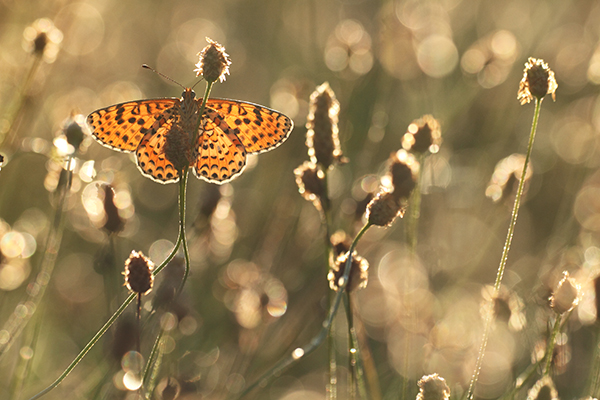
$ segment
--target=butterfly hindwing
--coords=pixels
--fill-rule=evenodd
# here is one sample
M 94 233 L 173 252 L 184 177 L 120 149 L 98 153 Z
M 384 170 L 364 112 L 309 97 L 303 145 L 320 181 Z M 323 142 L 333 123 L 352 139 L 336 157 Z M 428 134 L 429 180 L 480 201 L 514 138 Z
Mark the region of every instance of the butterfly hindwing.
M 238 137 L 224 120 L 221 115 L 214 110 L 208 108 L 204 111 L 203 118 L 203 122 L 199 133 L 197 145 L 197 156 L 194 168 L 194 172 L 196 176 L 209 182 L 222 184 L 234 178 L 242 172 L 246 163 L 246 149 Z
M 179 173 L 173 164 L 165 158 L 164 148 L 167 136 L 173 127 L 174 122 L 172 119 L 167 121 L 154 133 L 147 133 L 142 140 L 136 150 L 136 155 L 138 166 L 142 174 L 159 183 L 167 183 L 179 181 Z

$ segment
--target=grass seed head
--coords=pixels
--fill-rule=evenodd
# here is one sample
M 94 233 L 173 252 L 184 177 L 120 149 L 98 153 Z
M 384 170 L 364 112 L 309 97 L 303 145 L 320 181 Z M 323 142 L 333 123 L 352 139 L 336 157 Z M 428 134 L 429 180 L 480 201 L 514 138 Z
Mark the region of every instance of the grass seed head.
M 106 219 L 103 227 L 109 234 L 113 233 L 117 233 L 122 231 L 124 227 L 124 221 L 121 217 L 118 209 L 116 205 L 114 200 L 115 194 L 113 187 L 110 185 L 106 184 L 101 186 L 104 192 L 104 199 L 103 203 Z
M 391 192 L 381 191 L 370 202 L 367 206 L 367 219 L 370 224 L 378 226 L 387 227 L 391 226 L 394 221 L 398 216 L 402 217 L 405 209 L 397 198 Z
M 150 259 L 142 254 L 142 252 L 136 252 L 134 249 L 125 263 L 125 269 L 124 276 L 125 274 L 126 285 L 130 291 L 140 294 L 146 294 L 151 291 L 154 278 L 151 271 L 154 269 L 154 264 Z
M 351 268 L 346 289 L 349 292 L 366 287 L 368 283 L 368 271 L 369 265 L 368 261 L 354 252 L 350 268 Z M 335 291 L 338 291 L 342 283 L 341 280 L 345 271 L 345 267 L 348 257 L 349 252 L 345 252 L 337 257 L 337 258 L 330 269 L 327 276 L 330 288 Z
M 419 400 L 448 400 L 450 396 L 450 389 L 446 383 L 445 379 L 441 377 L 436 373 L 424 376 L 417 383 L 420 389 L 416 399 Z
M 441 128 L 439 122 L 431 115 L 426 115 L 414 121 L 409 125 L 407 130 L 402 139 L 402 146 L 406 151 L 410 151 L 415 153 L 422 154 L 428 151 L 432 153 L 437 153 L 442 142 L 441 133 Z
M 338 115 L 341 107 L 327 81 L 321 85 L 311 94 L 310 99 L 309 112 L 306 125 L 307 133 L 306 144 L 308 148 L 308 153 L 311 160 L 314 164 L 320 164 L 325 171 L 332 166 L 335 162 L 343 162 L 343 157 L 339 138 L 338 123 Z
M 563 277 L 559 282 L 550 299 L 550 304 L 553 310 L 558 314 L 562 314 L 571 311 L 579 303 L 580 297 L 580 287 L 573 278 L 570 278 L 568 271 L 563 271 Z
M 307 161 L 295 169 L 294 172 L 296 179 L 300 194 L 307 200 L 312 202 L 319 211 L 322 211 L 323 202 L 327 202 L 327 197 L 324 172 L 313 163 L 309 161 Z
M 206 39 L 209 44 L 198 54 L 199 58 L 199 62 L 196 65 L 197 69 L 193 71 L 197 73 L 197 76 L 202 76 L 208 82 L 214 82 L 218 80 L 223 83 L 229 73 L 229 66 L 231 65 L 231 61 L 223 46 L 215 41 L 207 37 Z
M 555 77 L 554 73 L 542 59 L 537 59 L 530 57 L 525 64 L 524 75 L 520 83 L 518 93 L 518 99 L 522 105 L 528 103 L 535 98 L 541 101 L 547 94 L 551 94 L 554 101 L 555 99 L 555 93 L 558 86 Z

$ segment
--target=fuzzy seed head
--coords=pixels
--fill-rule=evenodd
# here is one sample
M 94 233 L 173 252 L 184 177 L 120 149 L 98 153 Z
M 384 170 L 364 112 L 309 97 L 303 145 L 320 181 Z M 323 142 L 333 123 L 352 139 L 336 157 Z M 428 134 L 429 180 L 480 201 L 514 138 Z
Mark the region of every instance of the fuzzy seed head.
M 426 115 L 414 121 L 409 125 L 407 130 L 402 139 L 402 147 L 407 151 L 422 154 L 428 151 L 431 153 L 437 153 L 442 142 L 441 133 L 441 128 L 439 122 L 431 115 Z
M 197 69 L 193 71 L 197 73 L 197 76 L 202 76 L 208 82 L 214 82 L 218 80 L 223 83 L 229 73 L 229 66 L 231 65 L 231 61 L 223 46 L 215 41 L 207 37 L 206 39 L 209 44 L 198 54 L 199 58 L 199 62 L 196 65 Z
M 546 375 L 535 383 L 533 387 L 528 391 L 527 396 L 527 400 L 558 400 L 558 393 L 550 376 Z
M 581 295 L 580 285 L 576 283 L 574 279 L 569 277 L 569 273 L 566 271 L 563 272 L 563 277 L 559 282 L 550 299 L 550 304 L 553 310 L 558 314 L 562 314 L 570 311 L 579 303 Z
M 106 219 L 103 227 L 109 234 L 113 233 L 117 233 L 123 230 L 124 226 L 124 222 L 120 215 L 117 207 L 114 200 L 115 196 L 115 192 L 111 185 L 106 184 L 101 186 L 104 192 L 104 200 L 103 202 Z
M 366 217 L 369 223 L 373 225 L 385 227 L 391 226 L 395 219 L 403 216 L 405 208 L 397 198 L 392 193 L 385 191 L 380 191 L 370 202 L 367 206 Z
M 323 203 L 327 201 L 327 196 L 325 182 L 325 173 L 313 163 L 309 161 L 307 161 L 293 171 L 295 175 L 300 194 L 308 201 L 312 201 L 316 208 L 321 212 L 324 205 Z
M 392 154 L 390 158 L 390 163 L 389 172 L 390 178 L 393 188 L 393 196 L 398 200 L 409 198 L 416 184 L 419 168 L 419 164 L 413 155 L 402 149 L 397 152 Z
M 352 292 L 366 287 L 368 283 L 368 271 L 369 265 L 368 261 L 354 252 L 352 258 L 350 269 L 350 273 L 346 287 L 347 292 Z M 349 253 L 345 252 L 344 254 L 339 255 L 329 270 L 327 277 L 331 289 L 335 291 L 339 290 L 342 283 L 342 278 L 345 272 L 345 268 Z
M 152 273 L 154 266 L 152 261 L 140 252 L 132 251 L 125 263 L 125 270 L 124 274 L 127 288 L 134 293 L 142 294 L 146 294 L 151 291 L 153 284 L 154 277 Z
M 24 48 L 33 54 L 38 57 L 42 57 L 46 62 L 51 63 L 55 61 L 59 50 L 59 46 L 63 39 L 63 33 L 55 27 L 54 23 L 49 19 L 45 18 L 41 18 L 36 21 L 25 29 L 23 35 L 24 40 L 23 44 Z
M 308 153 L 311 160 L 314 164 L 320 164 L 325 171 L 332 166 L 335 162 L 343 162 L 343 157 L 339 138 L 338 125 L 338 115 L 341 107 L 327 81 L 321 85 L 311 94 L 310 99 L 309 112 L 306 125 L 307 131 L 307 135 L 306 144 L 308 148 Z
M 542 59 L 536 59 L 530 57 L 525 65 L 524 74 L 519 86 L 518 99 L 522 105 L 528 103 L 535 98 L 541 101 L 546 94 L 551 94 L 554 101 L 555 99 L 555 93 L 558 86 L 555 77 L 554 73 Z
M 424 376 L 417 383 L 420 389 L 416 399 L 419 400 L 448 400 L 450 396 L 450 389 L 446 383 L 445 379 L 441 377 L 436 373 Z

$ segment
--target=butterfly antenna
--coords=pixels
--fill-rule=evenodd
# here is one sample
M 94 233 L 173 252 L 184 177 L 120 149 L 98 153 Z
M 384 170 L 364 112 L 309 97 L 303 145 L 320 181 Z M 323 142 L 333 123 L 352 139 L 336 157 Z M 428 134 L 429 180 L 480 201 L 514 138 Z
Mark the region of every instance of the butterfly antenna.
M 182 85 L 178 82 L 171 78 L 157 71 L 151 67 L 146 64 L 144 64 L 143 63 L 142 68 L 148 69 L 152 71 L 160 76 L 165 79 L 174 83 L 178 85 L 184 89 L 186 89 L 186 87 Z
M 199 83 L 203 81 L 204 79 L 204 77 L 203 77 L 195 83 L 191 88 L 192 89 Z

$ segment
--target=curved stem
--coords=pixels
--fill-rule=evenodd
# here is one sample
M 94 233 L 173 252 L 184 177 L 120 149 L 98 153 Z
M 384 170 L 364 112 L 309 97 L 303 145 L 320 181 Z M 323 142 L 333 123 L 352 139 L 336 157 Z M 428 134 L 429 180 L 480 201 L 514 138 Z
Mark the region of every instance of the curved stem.
M 19 303 L 19 304 L 1 329 L 9 334 L 9 338 L 0 347 L 0 358 L 6 353 L 13 343 L 16 338 L 18 338 L 33 316 L 42 299 L 53 272 L 56 263 L 58 252 L 61 246 L 65 223 L 64 216 L 65 205 L 71 188 L 72 178 L 72 168 L 73 156 L 68 156 L 66 170 L 66 182 L 60 189 L 57 207 L 53 223 L 46 240 L 46 245 L 37 276 L 33 282 L 29 284 L 27 291 L 27 299 Z
M 132 293 L 123 303 L 104 325 L 94 336 L 77 356 L 74 360 L 54 382 L 42 391 L 30 398 L 30 400 L 38 399 L 49 392 L 60 384 L 69 374 L 106 332 L 127 307 L 136 297 L 137 293 Z
M 510 248 L 512 241 L 522 197 L 525 179 L 527 170 L 530 160 L 532 149 L 537 127 L 542 100 L 536 98 L 534 115 L 530 133 L 528 147 L 518 188 L 515 199 L 511 218 L 503 251 L 497 273 L 491 301 L 493 302 L 498 294 L 505 269 Z M 466 398 L 472 400 L 474 395 L 474 388 L 479 376 L 489 336 L 494 315 L 491 306 L 489 311 L 486 315 L 484 323 L 484 331 L 473 376 L 470 383 Z
M 308 345 L 294 349 L 291 354 L 281 360 L 265 373 L 257 380 L 242 392 L 239 398 L 242 398 L 258 385 L 266 384 L 267 380 L 273 377 L 292 364 L 311 353 L 320 346 L 327 336 L 344 294 L 350 273 L 354 250 L 358 242 L 371 225 L 370 223 L 366 223 L 361 229 L 351 244 L 349 251 L 349 255 L 345 265 L 344 274 L 341 279 L 342 283 L 337 292 L 326 319 L 323 323 L 321 329 L 317 335 L 310 341 Z
M 117 310 L 87 344 L 84 348 L 58 378 L 49 386 L 37 394 L 30 398 L 30 400 L 39 399 L 59 385 L 70 373 L 78 364 L 99 340 L 108 330 L 120 315 L 124 312 L 127 307 L 136 297 L 136 293 L 131 293 Z M 178 238 L 174 247 L 170 254 L 167 257 L 153 272 L 154 277 L 161 272 L 168 263 L 173 259 L 182 243 L 183 237 L 180 229 Z
M 563 314 L 557 314 L 553 329 L 549 338 L 545 354 L 545 365 L 543 373 L 543 376 L 549 375 L 552 362 L 556 338 L 559 332 L 560 332 L 561 324 L 563 320 Z
M 189 274 L 190 262 L 185 229 L 186 194 L 187 178 L 189 173 L 189 169 L 187 166 L 181 173 L 181 177 L 179 183 L 179 237 L 183 246 L 184 255 L 185 259 L 185 266 L 184 275 L 180 286 L 177 293 L 180 293 L 184 286 Z

